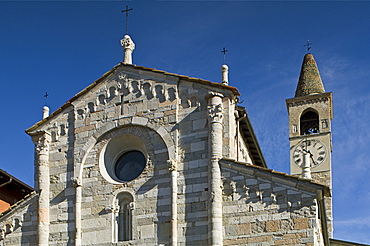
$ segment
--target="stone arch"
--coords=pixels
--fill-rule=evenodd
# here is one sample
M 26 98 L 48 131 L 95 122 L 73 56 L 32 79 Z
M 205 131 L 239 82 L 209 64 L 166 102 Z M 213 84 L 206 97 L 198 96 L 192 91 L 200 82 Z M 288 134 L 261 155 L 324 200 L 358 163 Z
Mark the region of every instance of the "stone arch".
M 105 125 L 97 130 L 86 142 L 77 155 L 75 177 L 82 182 L 83 168 L 85 162 L 87 158 L 90 151 L 102 137 L 116 130 L 127 127 L 138 126 L 145 127 L 149 129 L 158 134 L 163 141 L 166 146 L 168 153 L 168 159 L 176 159 L 175 147 L 174 142 L 169 132 L 162 126 L 153 124 L 149 124 L 147 118 L 139 117 L 132 117 L 129 124 L 118 126 L 113 122 L 105 124 Z

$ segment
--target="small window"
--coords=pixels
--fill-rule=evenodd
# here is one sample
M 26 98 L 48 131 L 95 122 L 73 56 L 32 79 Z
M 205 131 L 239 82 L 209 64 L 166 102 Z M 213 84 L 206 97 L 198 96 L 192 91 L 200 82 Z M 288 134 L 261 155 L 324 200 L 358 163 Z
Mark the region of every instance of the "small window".
M 300 119 L 300 129 L 301 135 L 305 135 L 316 134 L 320 132 L 319 129 L 319 118 L 318 114 L 312 111 L 308 111 L 302 115 Z
M 124 182 L 128 182 L 133 180 L 139 176 L 143 171 L 146 165 L 146 159 L 143 153 L 135 150 L 136 151 L 131 151 L 127 152 L 120 156 L 116 163 L 115 169 L 115 173 L 118 179 Z
M 118 207 L 118 213 L 116 216 L 116 226 L 118 241 L 127 241 L 132 240 L 132 214 L 134 207 L 133 198 L 131 194 L 124 192 L 120 193 L 117 197 Z

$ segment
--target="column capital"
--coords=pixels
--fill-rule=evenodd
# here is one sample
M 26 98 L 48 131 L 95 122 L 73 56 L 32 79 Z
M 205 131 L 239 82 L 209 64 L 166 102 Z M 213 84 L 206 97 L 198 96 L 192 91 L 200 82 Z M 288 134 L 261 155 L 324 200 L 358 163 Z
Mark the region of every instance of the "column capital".
M 208 108 L 208 115 L 211 120 L 210 123 L 217 122 L 221 122 L 223 115 L 223 108 L 222 104 L 219 104 L 215 105 L 210 105 L 206 108 Z
M 41 154 L 46 152 L 48 151 L 51 140 L 51 134 L 45 131 L 39 131 L 34 133 L 30 136 L 32 136 L 32 140 L 35 145 L 35 148 L 36 152 Z

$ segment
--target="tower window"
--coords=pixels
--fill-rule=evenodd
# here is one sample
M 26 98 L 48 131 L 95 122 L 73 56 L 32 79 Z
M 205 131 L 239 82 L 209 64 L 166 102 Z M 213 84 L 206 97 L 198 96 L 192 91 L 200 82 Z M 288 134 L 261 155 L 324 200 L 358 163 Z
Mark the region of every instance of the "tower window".
M 303 114 L 302 115 L 300 119 L 300 131 L 301 135 L 306 135 L 315 134 L 319 133 L 319 117 L 317 113 L 312 111 L 308 111 Z

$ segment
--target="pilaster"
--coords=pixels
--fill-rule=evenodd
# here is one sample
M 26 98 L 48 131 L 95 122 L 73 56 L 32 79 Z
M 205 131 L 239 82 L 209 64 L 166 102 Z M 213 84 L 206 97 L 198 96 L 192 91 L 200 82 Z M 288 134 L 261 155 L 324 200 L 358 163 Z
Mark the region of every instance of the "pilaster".
M 172 246 L 176 246 L 177 244 L 178 234 L 178 224 L 177 215 L 178 211 L 177 202 L 177 194 L 178 190 L 177 183 L 177 161 L 175 160 L 168 160 L 167 163 L 169 173 L 170 171 L 171 177 L 171 244 Z

